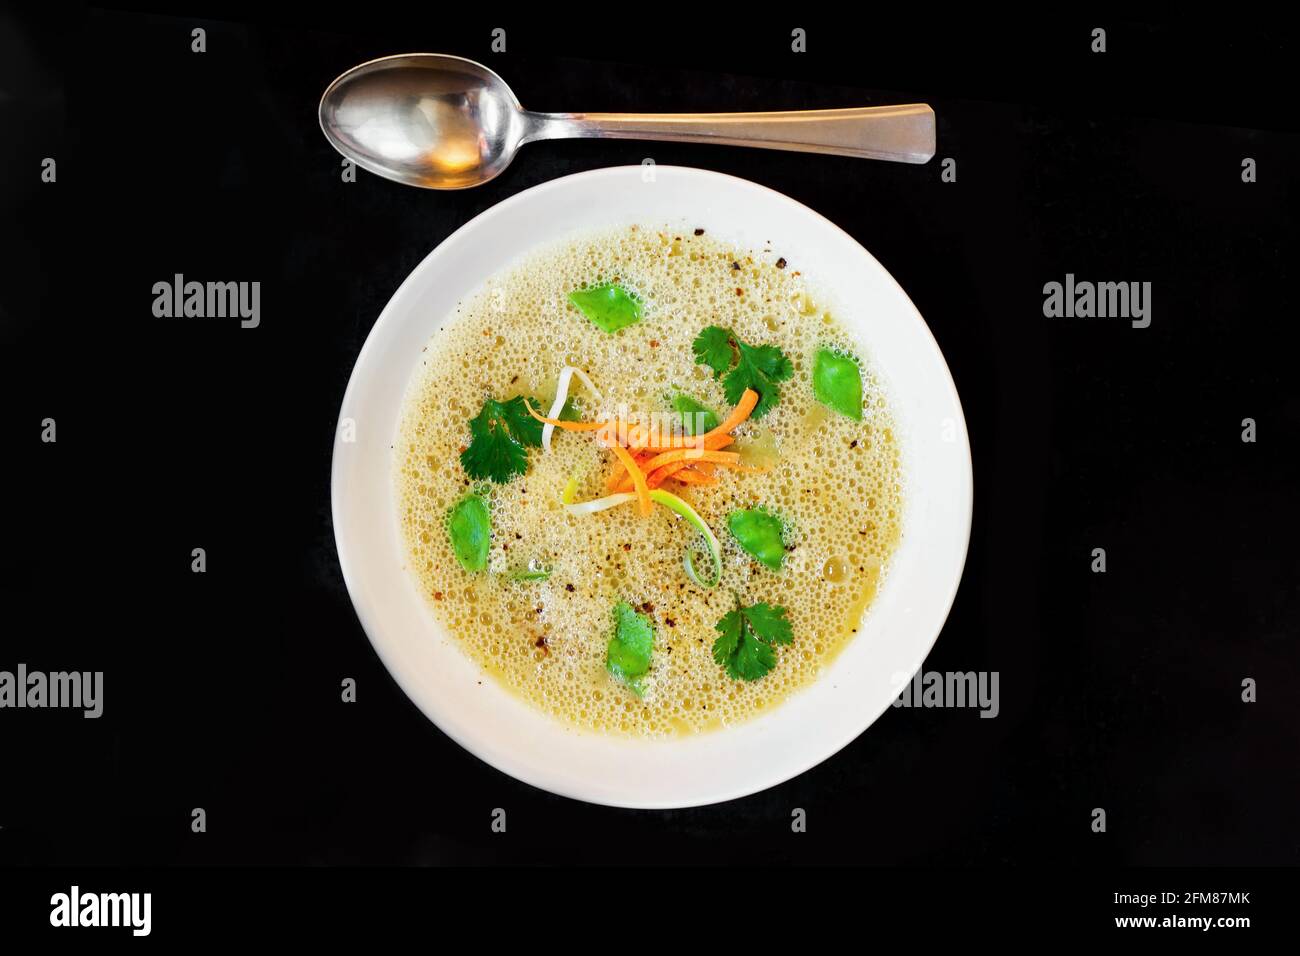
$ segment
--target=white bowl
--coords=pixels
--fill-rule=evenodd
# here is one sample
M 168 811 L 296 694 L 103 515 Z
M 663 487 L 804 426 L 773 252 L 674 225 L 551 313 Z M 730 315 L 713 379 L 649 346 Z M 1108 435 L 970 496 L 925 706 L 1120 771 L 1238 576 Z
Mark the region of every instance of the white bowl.
M 922 317 L 888 272 L 855 240 L 821 215 L 783 195 L 745 180 L 703 170 L 661 166 L 608 168 L 561 178 L 517 194 L 476 217 L 434 249 L 406 279 L 378 318 L 359 356 L 341 407 L 332 471 L 333 520 L 342 571 L 362 625 L 379 656 L 402 689 L 437 726 L 480 759 L 521 780 L 556 793 L 601 804 L 645 808 L 693 806 L 737 798 L 785 781 L 831 756 L 869 727 L 922 664 L 941 629 L 958 587 L 968 543 L 972 504 L 971 466 L 965 421 L 948 368 Z M 706 228 L 712 236 L 761 250 L 769 239 L 804 263 L 810 282 L 862 344 L 865 357 L 884 379 L 899 429 L 906 485 L 903 539 L 858 633 L 820 678 L 773 710 L 748 723 L 695 736 L 642 741 L 576 730 L 532 707 L 483 674 L 436 620 L 405 566 L 395 501 L 391 450 L 406 389 L 429 337 L 486 279 L 537 247 L 563 239 L 566 234 L 634 223 Z

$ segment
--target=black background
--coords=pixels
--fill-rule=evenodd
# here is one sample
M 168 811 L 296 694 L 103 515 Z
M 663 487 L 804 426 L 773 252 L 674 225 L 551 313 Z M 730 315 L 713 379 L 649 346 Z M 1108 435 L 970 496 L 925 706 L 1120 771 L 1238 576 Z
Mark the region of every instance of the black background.
M 1300 863 L 1296 433 L 1300 408 L 1293 386 L 1299 144 L 1287 78 L 1298 48 L 1291 36 L 1231 25 L 949 20 L 890 22 L 743 11 L 680 23 L 639 5 L 611 16 L 381 16 L 361 6 L 254 17 L 196 4 L 187 16 L 100 9 L 8 13 L 0 20 L 5 254 L 0 301 L 7 497 L 0 668 L 104 670 L 106 714 L 1 711 L 0 861 L 24 864 L 635 862 L 1254 865 Z M 541 793 L 486 766 L 442 735 L 393 684 L 358 625 L 339 572 L 329 515 L 329 468 L 337 410 L 356 355 L 384 304 L 410 270 L 452 230 L 509 195 L 561 175 L 647 158 L 736 174 L 786 193 L 841 224 L 892 272 L 926 318 L 949 362 L 971 428 L 976 512 L 962 590 L 925 669 L 1000 672 L 1001 715 L 983 721 L 974 710 L 891 710 L 844 752 L 792 781 L 735 803 L 665 813 L 600 808 Z M 469 55 L 501 72 L 527 107 L 544 111 L 780 109 L 926 101 L 938 112 L 938 160 L 920 167 L 722 147 L 587 141 L 528 145 L 499 180 L 459 194 L 409 190 L 362 172 L 348 185 L 315 120 L 319 93 L 338 72 L 373 56 L 416 49 Z M 262 326 L 154 319 L 151 285 L 175 274 L 262 282 Z M 1044 319 L 1041 286 L 1065 276 L 1153 283 L 1153 324 Z M 1092 26 L 1108 28 L 1108 53 L 1089 52 Z M 44 156 L 58 158 L 58 183 L 39 183 Z M 492 808 L 508 810 L 508 834 L 490 833 Z M 491 28 L 506 28 L 508 53 L 490 53 Z M 794 26 L 808 30 L 808 53 L 789 52 Z M 39 442 L 44 417 L 58 420 L 58 444 Z M 342 678 L 358 680 L 358 703 L 340 703 Z M 791 808 L 807 810 L 808 833 L 790 833 Z M 208 573 L 190 573 L 193 547 L 207 549 Z M 206 808 L 208 833 L 191 833 L 191 808 Z M 1108 573 L 1089 572 L 1094 547 L 1107 549 Z M 207 29 L 207 53 L 190 52 L 192 27 Z M 1107 833 L 1090 832 L 1092 808 L 1108 811 Z M 957 182 L 941 183 L 941 158 L 957 160 Z M 1258 681 L 1258 703 L 1240 701 L 1244 677 Z M 1245 156 L 1258 160 L 1258 183 L 1241 182 Z M 1240 441 L 1245 417 L 1258 421 L 1258 442 Z

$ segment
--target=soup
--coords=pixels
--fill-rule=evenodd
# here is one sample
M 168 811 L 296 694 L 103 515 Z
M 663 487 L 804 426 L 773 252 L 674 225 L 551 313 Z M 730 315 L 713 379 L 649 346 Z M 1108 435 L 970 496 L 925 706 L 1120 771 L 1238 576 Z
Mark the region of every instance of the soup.
M 494 279 L 448 318 L 426 347 L 406 398 L 394 452 L 398 504 L 409 569 L 442 624 L 483 671 L 538 708 L 570 725 L 595 731 L 652 736 L 699 732 L 752 718 L 815 678 L 857 630 L 900 536 L 903 496 L 899 448 L 885 392 L 861 346 L 816 299 L 794 251 L 738 250 L 698 229 L 675 232 L 641 226 L 576 238 L 536 253 Z

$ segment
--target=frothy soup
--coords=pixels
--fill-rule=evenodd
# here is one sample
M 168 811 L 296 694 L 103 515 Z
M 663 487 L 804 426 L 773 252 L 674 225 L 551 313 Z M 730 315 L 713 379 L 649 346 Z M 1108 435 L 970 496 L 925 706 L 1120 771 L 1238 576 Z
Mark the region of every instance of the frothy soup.
M 445 321 L 426 347 L 406 399 L 394 453 L 398 503 L 409 568 L 439 621 L 486 674 L 553 717 L 587 730 L 653 736 L 700 732 L 751 718 L 815 679 L 858 629 L 900 536 L 903 500 L 900 454 L 887 397 L 863 347 L 819 302 L 795 250 L 738 250 L 700 230 L 676 232 L 641 226 L 576 238 L 538 252 L 496 277 Z M 560 421 L 544 449 L 534 413 Z

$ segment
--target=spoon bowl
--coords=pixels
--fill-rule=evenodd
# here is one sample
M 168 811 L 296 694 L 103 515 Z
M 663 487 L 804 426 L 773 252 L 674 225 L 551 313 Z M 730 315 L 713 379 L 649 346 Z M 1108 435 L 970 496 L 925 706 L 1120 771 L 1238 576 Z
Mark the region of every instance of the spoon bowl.
M 495 72 L 469 59 L 440 54 L 407 54 L 372 60 L 344 73 L 328 86 L 320 102 L 319 116 L 324 135 L 338 151 L 368 171 L 395 181 L 428 188 L 457 189 L 478 185 L 499 176 L 513 158 L 526 125 L 521 107 L 506 83 Z
M 344 156 L 370 172 L 399 183 L 433 189 L 462 189 L 491 181 L 509 165 L 520 146 L 533 140 L 580 137 L 623 138 L 752 146 L 915 163 L 925 163 L 935 154 L 935 114 L 926 104 L 783 112 L 675 114 L 539 113 L 525 110 L 505 82 L 492 70 L 471 60 L 451 55 L 420 53 L 383 57 L 347 70 L 326 88 L 319 106 L 319 120 L 326 138 Z

